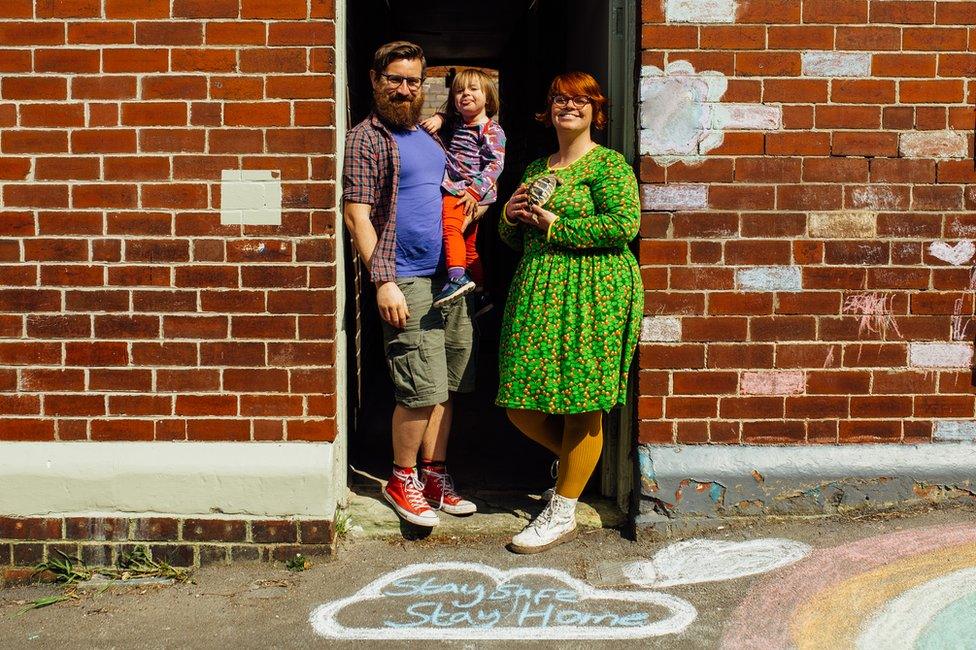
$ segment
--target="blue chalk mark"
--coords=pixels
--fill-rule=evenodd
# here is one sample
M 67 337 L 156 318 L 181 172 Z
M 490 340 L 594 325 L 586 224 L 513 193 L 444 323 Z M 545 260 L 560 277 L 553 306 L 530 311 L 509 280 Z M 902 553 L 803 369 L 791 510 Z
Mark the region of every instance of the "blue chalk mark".
M 916 641 L 915 648 L 922 650 L 932 650 L 948 648 L 976 648 L 976 627 L 973 623 L 976 618 L 976 593 L 969 593 L 942 609 L 923 629 Z

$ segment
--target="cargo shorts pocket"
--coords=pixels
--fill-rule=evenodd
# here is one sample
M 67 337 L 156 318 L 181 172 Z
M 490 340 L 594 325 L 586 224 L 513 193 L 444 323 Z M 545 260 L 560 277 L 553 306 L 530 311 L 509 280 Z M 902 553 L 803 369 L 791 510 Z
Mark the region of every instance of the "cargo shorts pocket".
M 396 401 L 408 404 L 417 399 L 429 395 L 437 390 L 436 384 L 430 372 L 429 364 L 421 347 L 400 342 L 392 342 L 388 348 L 386 358 L 390 376 L 395 388 Z

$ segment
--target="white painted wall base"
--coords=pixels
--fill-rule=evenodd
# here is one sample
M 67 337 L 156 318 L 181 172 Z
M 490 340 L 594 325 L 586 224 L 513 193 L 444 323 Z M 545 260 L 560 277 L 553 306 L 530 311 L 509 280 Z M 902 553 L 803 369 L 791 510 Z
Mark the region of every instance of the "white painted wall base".
M 333 445 L 326 443 L 137 442 L 0 442 L 0 516 L 36 516 L 77 514 L 198 516 L 331 519 L 335 513 L 337 494 L 334 480 Z

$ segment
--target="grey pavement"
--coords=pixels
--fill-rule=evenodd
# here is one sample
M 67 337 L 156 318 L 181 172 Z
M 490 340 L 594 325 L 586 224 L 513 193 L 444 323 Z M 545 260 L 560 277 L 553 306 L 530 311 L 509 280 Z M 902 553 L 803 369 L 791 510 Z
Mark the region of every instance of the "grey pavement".
M 102 593 L 86 592 L 76 599 L 19 615 L 24 602 L 60 591 L 50 584 L 0 589 L 0 648 L 60 647 L 123 648 L 271 648 L 356 646 L 381 648 L 439 645 L 459 647 L 634 647 L 717 648 L 728 620 L 750 587 L 762 578 L 754 576 L 660 588 L 655 591 L 692 605 L 698 616 L 680 632 L 635 641 L 601 638 L 599 630 L 588 632 L 595 638 L 557 641 L 543 639 L 539 628 L 526 629 L 520 641 L 484 639 L 492 633 L 482 631 L 468 637 L 441 641 L 447 633 L 431 632 L 432 640 L 394 643 L 388 640 L 343 641 L 316 636 L 308 617 L 317 607 L 351 597 L 369 583 L 404 567 L 442 562 L 476 563 L 497 569 L 555 569 L 581 581 L 611 588 L 614 570 L 625 561 L 645 560 L 676 540 L 628 541 L 615 529 L 587 528 L 577 541 L 535 556 L 518 556 L 506 551 L 507 534 L 471 535 L 455 531 L 412 542 L 396 537 L 343 539 L 336 558 L 316 560 L 311 568 L 298 574 L 287 571 L 282 564 L 245 563 L 205 567 L 194 572 L 193 583 L 164 587 L 112 588 Z M 857 516 L 820 517 L 730 526 L 699 535 L 714 540 L 739 541 L 782 537 L 818 548 L 832 547 L 879 535 L 925 527 L 966 525 L 976 521 L 972 505 Z M 408 579 L 386 597 L 354 603 L 353 612 L 342 619 L 345 625 L 384 628 L 387 621 L 417 621 L 423 608 L 404 610 L 403 594 L 423 583 L 421 579 Z M 474 584 L 483 577 L 470 572 L 438 583 L 442 584 Z M 544 603 L 559 591 L 539 588 L 534 592 Z M 464 628 L 456 619 L 443 629 Z M 641 591 L 632 586 L 620 588 L 632 594 Z M 469 599 L 471 591 L 454 599 Z M 439 584 L 427 576 L 425 584 Z

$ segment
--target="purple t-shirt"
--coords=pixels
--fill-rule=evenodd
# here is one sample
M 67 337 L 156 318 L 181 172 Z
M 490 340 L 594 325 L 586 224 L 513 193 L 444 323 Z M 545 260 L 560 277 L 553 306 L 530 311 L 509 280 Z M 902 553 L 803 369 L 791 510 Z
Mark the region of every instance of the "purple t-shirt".
M 396 277 L 414 277 L 434 275 L 441 266 L 442 244 L 442 199 L 441 186 L 446 162 L 444 150 L 424 129 L 418 128 L 411 131 L 392 131 L 399 151 L 400 171 L 396 209 Z

